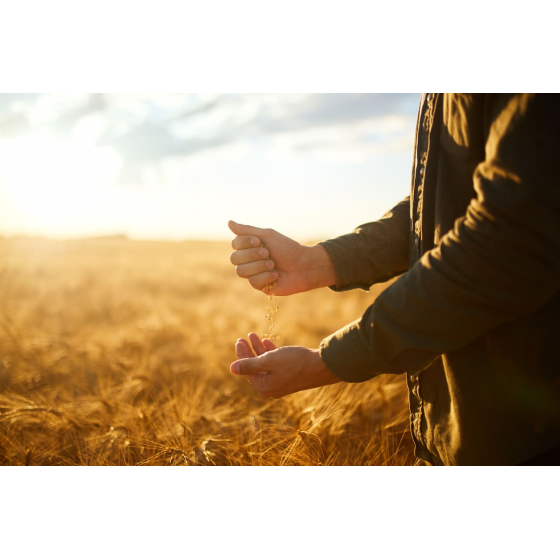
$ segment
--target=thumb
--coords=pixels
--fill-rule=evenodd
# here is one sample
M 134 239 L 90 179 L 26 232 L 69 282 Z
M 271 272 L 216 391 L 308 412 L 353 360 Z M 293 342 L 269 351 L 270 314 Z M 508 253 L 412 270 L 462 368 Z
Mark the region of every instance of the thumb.
M 263 229 L 251 226 L 239 224 L 231 219 L 228 224 L 229 229 L 237 236 L 250 236 L 254 235 L 260 238 L 264 230 Z
M 259 373 L 267 371 L 267 356 L 263 354 L 263 356 L 255 358 L 243 359 L 233 363 L 231 367 L 232 373 L 239 375 L 255 375 Z

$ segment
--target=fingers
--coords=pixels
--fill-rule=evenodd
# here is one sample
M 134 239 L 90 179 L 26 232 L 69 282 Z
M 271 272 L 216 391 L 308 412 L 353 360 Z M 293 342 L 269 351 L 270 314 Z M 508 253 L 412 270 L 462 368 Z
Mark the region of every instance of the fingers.
M 238 266 L 236 269 L 236 271 L 239 277 L 247 279 L 265 272 L 270 272 L 274 270 L 275 266 L 274 262 L 270 260 L 262 260 Z
M 277 350 L 277 346 L 270 340 L 268 339 L 264 339 L 263 341 L 263 345 L 265 348 L 266 352 L 270 352 L 276 350 Z
M 229 221 L 228 226 L 231 231 L 238 236 L 251 236 L 260 237 L 264 231 L 263 229 L 245 225 L 239 224 L 232 220 L 233 221 Z
M 254 350 L 257 356 L 261 356 L 267 352 L 267 350 L 260 338 L 256 333 L 252 333 L 249 335 L 249 339 Z
M 237 236 L 232 242 L 232 248 L 235 250 L 243 250 L 260 247 L 262 245 L 262 241 L 259 237 L 251 236 Z
M 269 256 L 269 252 L 266 248 L 260 247 L 259 248 L 244 250 L 237 250 L 230 255 L 230 260 L 232 264 L 236 266 L 245 264 L 261 260 L 267 259 Z
M 267 339 L 261 340 L 259 336 L 254 333 L 249 333 L 249 339 L 254 350 L 258 357 L 259 356 L 272 351 L 277 350 L 277 347 L 271 340 Z
M 242 359 L 253 358 L 255 355 L 251 347 L 247 341 L 243 339 L 238 339 L 236 346 L 236 352 L 238 359 Z
M 237 236 L 232 243 L 233 250 L 241 250 L 255 248 L 259 247 L 272 239 L 278 233 L 273 230 L 258 228 L 239 224 L 231 220 L 228 225 L 231 231 Z
M 249 282 L 253 288 L 261 291 L 264 287 L 277 281 L 279 277 L 279 273 L 275 271 L 271 271 L 273 272 L 262 273 L 255 276 L 249 278 Z
M 232 373 L 245 376 L 255 375 L 266 371 L 267 355 L 263 355 L 263 356 L 255 358 L 243 359 L 235 362 L 231 365 L 231 369 Z

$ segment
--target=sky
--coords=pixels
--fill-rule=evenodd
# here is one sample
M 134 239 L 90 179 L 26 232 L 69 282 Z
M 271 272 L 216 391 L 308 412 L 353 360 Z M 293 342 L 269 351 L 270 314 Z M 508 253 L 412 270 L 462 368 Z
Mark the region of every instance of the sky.
M 230 239 L 227 220 L 276 229 L 301 241 L 323 239 L 347 233 L 360 224 L 377 219 L 409 193 L 415 129 L 420 94 L 325 93 L 235 94 L 181 93 L 1 93 L 0 98 L 0 236 L 41 236 L 53 238 L 72 238 L 124 235 L 137 239 Z

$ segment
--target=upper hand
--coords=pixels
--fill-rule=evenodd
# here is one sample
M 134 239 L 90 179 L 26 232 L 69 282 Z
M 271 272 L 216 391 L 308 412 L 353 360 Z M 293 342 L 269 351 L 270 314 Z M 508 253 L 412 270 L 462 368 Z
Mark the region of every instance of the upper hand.
M 329 286 L 336 283 L 336 275 L 333 264 L 324 248 L 319 245 L 311 247 L 305 246 L 273 230 L 242 225 L 230 220 L 229 227 L 236 236 L 232 243 L 233 250 L 230 259 L 240 277 L 248 280 L 253 288 L 260 290 L 273 283 L 277 283 L 274 293 L 280 297 L 308 291 L 315 288 Z
M 246 340 L 240 339 L 235 347 L 239 360 L 233 363 L 231 367 L 232 373 L 245 376 L 263 397 L 279 399 L 287 395 L 310 389 L 338 383 L 341 381 L 326 366 L 319 355 L 319 351 L 300 347 L 287 347 L 278 349 L 270 340 L 261 341 L 257 334 L 251 333 L 249 337 L 250 343 Z

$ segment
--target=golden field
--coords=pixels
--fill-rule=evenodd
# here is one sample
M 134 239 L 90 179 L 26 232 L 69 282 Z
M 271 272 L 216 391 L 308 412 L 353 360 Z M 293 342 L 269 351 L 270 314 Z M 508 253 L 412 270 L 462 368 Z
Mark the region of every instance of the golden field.
M 252 331 L 262 334 L 266 328 L 264 296 L 238 278 L 228 260 L 231 250 L 226 242 L 143 242 L 120 239 L 73 241 L 13 240 L 0 240 L 0 465 L 414 465 L 413 447 L 408 426 L 407 393 L 403 376 L 383 376 L 361 385 L 341 384 L 276 400 L 263 400 L 245 380 L 229 373 L 236 340 Z M 326 290 L 279 299 L 280 312 L 276 322 L 282 345 L 301 345 L 317 348 L 324 337 L 362 314 L 378 291 L 336 294 Z

